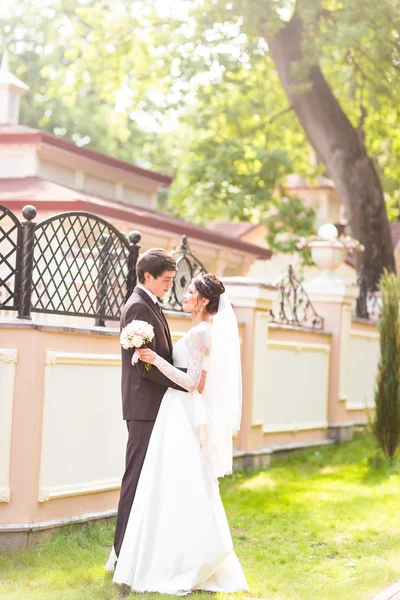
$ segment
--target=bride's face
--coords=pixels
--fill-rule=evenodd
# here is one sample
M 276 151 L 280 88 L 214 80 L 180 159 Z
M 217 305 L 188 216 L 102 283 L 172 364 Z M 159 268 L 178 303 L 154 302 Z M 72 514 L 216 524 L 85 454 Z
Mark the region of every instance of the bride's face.
M 202 307 L 203 301 L 202 303 L 203 298 L 200 295 L 192 281 L 187 291 L 183 297 L 183 303 L 182 307 L 184 312 L 191 313 L 195 313 L 199 311 Z

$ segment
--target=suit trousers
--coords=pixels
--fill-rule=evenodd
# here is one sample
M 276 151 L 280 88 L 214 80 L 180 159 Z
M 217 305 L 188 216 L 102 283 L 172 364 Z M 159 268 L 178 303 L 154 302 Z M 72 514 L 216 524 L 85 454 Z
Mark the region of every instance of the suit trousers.
M 145 458 L 148 446 L 155 421 L 131 420 L 127 420 L 128 434 L 126 457 L 125 472 L 122 480 L 116 527 L 114 541 L 114 549 L 118 557 L 121 548 L 140 475 Z

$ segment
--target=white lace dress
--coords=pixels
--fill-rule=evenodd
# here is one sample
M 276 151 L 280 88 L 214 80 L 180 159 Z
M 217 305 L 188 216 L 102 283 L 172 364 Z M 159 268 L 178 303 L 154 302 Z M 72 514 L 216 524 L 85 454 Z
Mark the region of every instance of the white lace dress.
M 169 388 L 164 397 L 152 434 L 113 579 L 116 583 L 128 585 L 135 592 L 157 592 L 176 595 L 184 595 L 196 589 L 212 591 L 233 592 L 248 588 L 241 566 L 234 552 L 228 524 L 219 493 L 218 481 L 213 476 L 207 457 L 207 411 L 206 398 L 196 391 L 210 348 L 211 324 L 203 322 L 180 339 L 174 347 L 173 358 L 175 366 L 187 368 L 187 374 L 180 371 L 158 356 L 154 365 L 171 379 L 190 392 L 186 393 Z M 115 556 L 112 552 L 106 568 L 113 571 Z

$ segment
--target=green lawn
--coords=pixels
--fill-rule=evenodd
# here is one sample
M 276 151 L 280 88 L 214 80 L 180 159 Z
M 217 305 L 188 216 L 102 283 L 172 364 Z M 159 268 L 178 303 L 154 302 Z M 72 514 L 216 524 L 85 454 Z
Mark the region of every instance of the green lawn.
M 376 593 L 400 578 L 400 466 L 389 466 L 382 460 L 378 467 L 371 466 L 376 448 L 371 440 L 361 436 L 346 444 L 311 451 L 275 464 L 269 470 L 236 474 L 222 481 L 221 488 L 237 551 L 248 579 L 250 591 L 234 598 L 258 598 L 280 600 L 369 600 Z M 104 573 L 104 565 L 113 534 L 113 524 L 92 526 L 85 531 L 70 528 L 30 549 L 0 556 L 0 600 L 112 600 L 127 594 L 112 583 L 110 575 Z M 191 596 L 197 600 L 216 598 L 215 594 L 197 592 Z M 169 597 L 155 594 L 142 594 L 141 599 Z M 218 598 L 233 597 L 220 594 Z

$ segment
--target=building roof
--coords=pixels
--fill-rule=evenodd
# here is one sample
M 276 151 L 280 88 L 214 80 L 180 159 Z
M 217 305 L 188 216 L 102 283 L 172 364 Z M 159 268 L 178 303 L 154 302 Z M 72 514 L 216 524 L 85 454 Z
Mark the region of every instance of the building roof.
M 260 259 L 270 259 L 272 252 L 263 248 L 193 224 L 187 221 L 170 216 L 161 212 L 128 205 L 114 201 L 110 201 L 56 184 L 36 177 L 27 177 L 29 178 L 0 180 L 0 203 L 14 211 L 20 211 L 27 204 L 33 204 L 40 215 L 40 211 L 46 212 L 53 211 L 61 212 L 68 211 L 84 211 L 132 223 L 140 230 L 140 225 L 180 235 L 186 235 L 191 238 L 235 250 L 255 256 Z
M 0 124 L 0 144 L 18 144 L 25 143 L 38 144 L 43 144 L 68 151 L 68 152 L 94 160 L 99 163 L 118 168 L 126 171 L 152 180 L 157 182 L 163 186 L 169 186 L 172 181 L 171 177 L 154 171 L 142 168 L 132 164 L 95 151 L 84 147 L 78 147 L 73 143 L 59 138 L 46 132 L 21 125 Z
M 207 228 L 213 231 L 232 237 L 239 239 L 251 231 L 252 231 L 261 225 L 260 223 L 236 222 L 212 222 L 207 225 Z

